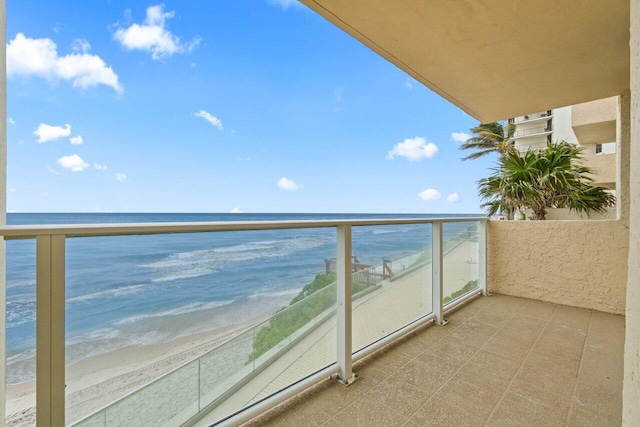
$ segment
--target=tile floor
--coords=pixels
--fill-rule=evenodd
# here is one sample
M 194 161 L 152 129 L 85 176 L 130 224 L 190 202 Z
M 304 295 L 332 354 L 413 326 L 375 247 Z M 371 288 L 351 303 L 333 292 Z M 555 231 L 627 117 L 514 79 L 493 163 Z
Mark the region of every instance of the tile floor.
M 363 377 L 349 388 L 330 380 L 326 380 L 245 424 L 252 426 L 468 426 L 619 426 L 621 422 L 621 404 L 623 369 L 624 317 L 595 311 L 496 294 L 489 297 L 479 297 L 448 316 L 449 324 L 445 326 L 427 325 L 356 363 L 353 370 Z

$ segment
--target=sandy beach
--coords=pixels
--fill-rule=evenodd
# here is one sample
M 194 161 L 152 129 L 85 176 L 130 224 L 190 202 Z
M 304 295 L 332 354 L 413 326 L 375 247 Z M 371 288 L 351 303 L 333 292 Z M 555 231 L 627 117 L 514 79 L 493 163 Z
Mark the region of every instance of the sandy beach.
M 67 422 L 73 422 L 112 402 L 183 364 L 201 355 L 270 316 L 261 316 L 242 323 L 231 325 L 206 332 L 190 335 L 165 343 L 128 347 L 99 355 L 67 366 L 67 406 L 66 410 Z M 7 426 L 24 426 L 35 425 L 35 381 L 28 382 L 7 386 L 7 399 L 6 420 Z

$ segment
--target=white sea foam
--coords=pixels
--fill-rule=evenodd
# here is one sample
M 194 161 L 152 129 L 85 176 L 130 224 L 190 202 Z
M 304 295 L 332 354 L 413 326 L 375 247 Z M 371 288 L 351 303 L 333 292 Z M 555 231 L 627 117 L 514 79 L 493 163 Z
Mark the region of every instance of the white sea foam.
M 257 292 L 253 294 L 248 297 L 250 299 L 279 298 L 280 297 L 289 297 L 297 295 L 300 291 L 300 287 L 295 289 L 292 289 L 280 291 L 266 292 Z
M 137 294 L 145 291 L 146 285 L 133 285 L 131 286 L 122 287 L 118 288 L 110 289 L 89 294 L 83 295 L 78 296 L 67 299 L 67 303 L 84 302 L 96 299 L 110 298 L 123 296 Z
M 27 323 L 35 321 L 36 315 L 36 309 L 35 296 L 33 297 L 7 301 L 6 316 L 7 327 L 15 327 Z
M 163 317 L 177 316 L 219 307 L 226 305 L 231 304 L 236 300 L 226 300 L 228 301 L 196 302 L 169 310 L 154 313 L 150 313 L 132 316 L 117 322 L 116 325 L 121 325 L 130 324 L 142 320 Z
M 175 253 L 159 261 L 144 266 L 155 270 L 154 282 L 159 282 L 203 276 L 211 274 L 232 263 L 252 260 L 261 258 L 282 257 L 297 252 L 312 249 L 324 245 L 330 241 L 327 237 L 311 237 L 310 236 L 279 240 L 257 241 L 244 244 L 212 249 Z

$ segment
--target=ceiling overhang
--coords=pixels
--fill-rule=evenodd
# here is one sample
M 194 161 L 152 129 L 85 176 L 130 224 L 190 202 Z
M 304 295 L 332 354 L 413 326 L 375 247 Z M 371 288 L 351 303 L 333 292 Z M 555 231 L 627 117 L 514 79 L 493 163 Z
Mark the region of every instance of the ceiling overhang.
M 528 1 L 506 0 L 300 0 L 305 4 L 428 87 L 482 122 L 488 122 L 538 111 L 618 95 L 629 88 L 629 0 L 548 0 Z

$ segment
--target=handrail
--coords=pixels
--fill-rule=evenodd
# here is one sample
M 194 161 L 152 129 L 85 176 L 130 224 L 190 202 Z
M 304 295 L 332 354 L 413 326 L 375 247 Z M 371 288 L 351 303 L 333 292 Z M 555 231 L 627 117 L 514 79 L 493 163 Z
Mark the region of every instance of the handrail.
M 0 234 L 5 240 L 30 239 L 45 235 L 63 235 L 67 237 L 88 237 L 134 235 L 169 234 L 231 231 L 247 231 L 310 228 L 329 228 L 343 225 L 356 226 L 426 224 L 436 222 L 453 222 L 486 221 L 487 217 L 468 216 L 470 217 L 431 218 L 374 219 L 315 220 L 279 221 L 188 222 L 176 223 L 136 223 L 114 224 L 43 225 L 31 226 L 16 225 L 0 227 Z
M 442 260 L 444 254 L 442 236 L 444 223 L 477 222 L 481 242 L 479 246 L 479 266 L 486 262 L 485 237 L 488 218 L 475 216 L 441 218 L 348 219 L 328 220 L 212 222 L 43 225 L 24 225 L 0 227 L 0 236 L 7 240 L 28 239 L 37 239 L 36 250 L 37 273 L 36 284 L 37 297 L 36 318 L 38 362 L 36 376 L 36 402 L 52 402 L 56 398 L 55 405 L 36 405 L 36 419 L 45 424 L 56 426 L 64 424 L 65 352 L 64 337 L 65 239 L 76 237 L 86 237 L 239 231 L 326 228 L 334 228 L 336 232 L 337 267 L 336 300 L 336 327 L 338 343 L 336 357 L 339 368 L 339 380 L 347 384 L 355 379 L 352 370 L 352 358 L 351 321 L 353 296 L 350 291 L 353 275 L 351 265 L 352 227 L 400 225 L 432 224 L 431 253 L 439 261 L 432 264 L 432 310 L 436 323 L 444 324 Z M 479 267 L 477 290 L 486 295 L 485 268 Z M 201 411 L 202 397 L 198 378 L 198 411 Z M 365 270 L 375 276 L 380 267 L 376 266 Z M 192 416 L 184 407 L 180 416 Z M 242 336 L 253 328 L 255 337 L 256 325 L 242 332 Z M 191 366 L 198 357 L 182 366 Z M 37 378 L 47 378 L 43 382 Z M 263 353 L 269 357 L 274 355 Z

